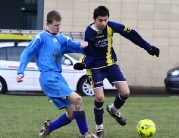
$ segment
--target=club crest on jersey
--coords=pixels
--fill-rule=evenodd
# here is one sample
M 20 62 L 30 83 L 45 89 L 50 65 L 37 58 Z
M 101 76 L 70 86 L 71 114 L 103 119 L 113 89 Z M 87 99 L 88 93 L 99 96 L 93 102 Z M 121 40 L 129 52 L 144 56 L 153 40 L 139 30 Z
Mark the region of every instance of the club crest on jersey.
M 97 30 L 97 34 L 102 34 L 102 30 L 98 31 Z
M 132 29 L 130 27 L 126 26 L 125 27 L 123 30 L 128 33 L 130 33 Z
M 53 40 L 56 44 L 57 40 L 56 37 L 55 39 L 54 37 Z

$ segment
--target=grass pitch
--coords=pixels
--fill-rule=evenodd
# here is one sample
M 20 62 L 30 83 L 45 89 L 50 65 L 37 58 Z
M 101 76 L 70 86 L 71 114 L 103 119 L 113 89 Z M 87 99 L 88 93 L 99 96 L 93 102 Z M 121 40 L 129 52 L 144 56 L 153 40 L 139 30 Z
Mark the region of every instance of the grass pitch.
M 139 121 L 143 119 L 149 119 L 153 120 L 157 127 L 157 131 L 153 138 L 174 138 L 178 137 L 179 133 L 178 129 L 179 123 L 178 124 L 179 116 L 179 97 L 175 96 L 176 97 L 130 97 L 125 104 L 120 110 L 127 120 L 127 124 L 124 126 L 120 126 L 105 110 L 104 117 L 105 134 L 105 138 L 139 138 L 139 137 L 136 131 L 136 126 Z M 49 102 L 45 96 L 22 96 L 4 95 L 0 95 L 0 138 L 33 138 L 38 137 L 38 133 L 42 126 L 43 121 L 49 119 L 54 120 L 65 111 L 64 109 L 59 111 L 53 104 Z M 78 138 L 79 133 L 75 120 L 72 123 L 66 126 L 51 133 L 51 135 L 45 138 Z M 93 111 L 93 107 L 94 97 L 83 97 L 83 102 L 84 108 L 86 112 L 89 129 L 91 132 L 95 133 L 95 124 Z M 113 103 L 114 97 L 106 97 L 105 99 L 104 108 L 109 104 Z

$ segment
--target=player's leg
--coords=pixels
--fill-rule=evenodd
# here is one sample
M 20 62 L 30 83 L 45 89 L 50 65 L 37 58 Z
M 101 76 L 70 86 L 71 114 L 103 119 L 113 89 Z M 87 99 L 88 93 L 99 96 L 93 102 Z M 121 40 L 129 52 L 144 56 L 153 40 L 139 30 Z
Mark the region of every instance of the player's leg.
M 127 94 L 128 96 L 129 91 L 127 91 L 127 87 L 129 87 L 125 85 L 127 85 L 127 82 L 116 82 L 116 87 L 118 87 L 118 89 L 119 93 L 116 97 L 114 101 L 114 103 L 110 104 L 112 105 L 107 106 L 107 110 L 111 115 L 112 116 L 116 119 L 119 124 L 124 125 L 126 124 L 126 120 L 125 118 L 118 109 L 120 109 L 124 104 L 128 97 Z M 124 96 L 119 92 L 126 92 L 126 95 Z M 120 88 L 124 88 L 123 90 L 119 89 Z M 122 91 L 125 89 L 126 87 L 126 91 Z
M 113 82 L 116 87 L 119 93 L 116 97 L 114 101 L 111 105 L 107 106 L 107 110 L 111 115 L 112 116 L 116 119 L 119 124 L 124 125 L 126 124 L 126 119 L 124 117 L 118 110 L 119 109 L 123 106 L 126 100 L 129 96 L 130 93 L 128 85 L 124 76 L 122 72 L 118 66 L 119 65 L 113 65 L 109 70 L 108 79 L 112 84 Z
M 103 117 L 104 110 L 103 108 L 104 100 L 104 96 L 103 87 L 99 87 L 95 89 L 94 88 L 95 96 L 94 107 L 94 111 L 96 126 L 96 134 L 99 138 L 103 138 L 104 136 L 104 132 Z
M 67 84 L 62 75 L 57 72 L 57 73 L 54 72 L 53 74 L 48 72 L 46 73 L 41 74 L 40 81 L 40 82 L 42 89 L 47 96 L 47 97 L 51 99 L 58 109 L 61 109 L 66 107 L 67 113 L 68 114 L 64 114 L 57 119 L 54 123 L 51 123 L 49 120 L 48 123 L 44 123 L 43 132 L 38 133 L 43 135 L 38 135 L 40 136 L 44 136 L 46 132 L 49 132 L 65 125 L 69 124 L 73 118 L 74 117 L 79 127 L 80 132 L 84 138 L 87 136 L 90 138 L 95 138 L 95 136 L 89 132 L 88 131 L 88 127 L 86 121 L 85 112 L 83 111 L 82 104 L 82 98 L 75 92 L 69 88 Z M 64 119 L 65 119 L 65 121 L 59 125 L 57 125 L 58 121 Z
M 70 105 L 66 107 L 65 107 L 67 111 L 68 112 L 64 113 L 55 120 L 54 121 L 48 120 L 44 121 L 44 126 L 41 130 L 39 134 L 39 136 L 48 135 L 53 131 L 60 128 L 61 127 L 69 124 L 74 119 L 73 116 L 74 105 L 72 104 Z
M 95 135 L 90 132 L 89 132 L 87 123 L 86 118 L 85 111 L 83 110 L 82 101 L 82 97 L 78 94 L 76 92 L 72 92 L 67 98 L 67 100 L 71 101 L 74 105 L 75 109 L 74 107 L 73 115 L 74 119 L 75 119 L 79 129 L 80 133 L 80 137 L 83 138 L 98 138 Z
M 46 95 L 56 106 L 59 110 L 66 107 L 67 111 L 70 110 L 74 110 L 74 106 L 73 106 L 72 102 L 68 101 L 65 99 L 65 95 L 71 95 L 69 94 L 73 91 L 70 89 L 69 89 L 67 84 L 66 83 L 66 82 L 59 73 L 52 73 L 48 72 L 46 73 L 42 73 L 40 77 L 40 81 L 41 87 L 43 91 Z M 44 121 L 44 125 L 40 131 L 38 135 L 41 136 L 48 135 L 53 131 L 61 127 L 70 123 L 73 118 L 68 115 L 70 114 L 65 113 L 61 115 L 57 118 L 57 119 L 53 121 L 49 120 Z
M 74 105 L 72 104 L 70 105 L 65 107 L 67 112 L 65 113 L 64 113 L 55 120 L 52 122 L 51 123 L 49 129 L 49 131 L 50 133 L 55 130 L 60 128 L 61 127 L 70 124 L 68 123 L 72 123 L 71 122 L 74 118 L 73 117 Z
M 120 82 L 116 82 L 115 85 L 119 93 L 118 94 L 115 99 L 114 104 L 114 106 L 118 109 L 120 109 L 122 107 L 129 96 L 130 95 L 130 91 L 128 85 L 126 81 L 122 81 Z
M 94 111 L 96 126 L 96 134 L 99 138 L 103 138 L 104 137 L 104 133 L 103 118 L 104 109 L 103 108 L 104 100 L 105 96 L 104 98 L 103 83 L 103 81 L 106 76 L 105 75 L 105 69 L 93 69 L 95 70 L 91 70 L 91 80 L 93 85 L 92 86 L 94 89 L 95 96 L 94 107 Z

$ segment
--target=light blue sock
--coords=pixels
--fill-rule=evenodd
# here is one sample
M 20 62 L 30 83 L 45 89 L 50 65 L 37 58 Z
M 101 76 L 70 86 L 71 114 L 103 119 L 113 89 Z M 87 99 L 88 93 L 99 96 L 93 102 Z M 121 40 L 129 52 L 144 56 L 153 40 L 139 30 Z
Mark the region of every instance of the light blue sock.
M 55 131 L 54 130 L 66 125 L 70 123 L 71 123 L 72 120 L 68 119 L 66 115 L 66 113 L 63 114 L 57 119 L 52 122 L 51 123 L 49 127 L 49 132 Z

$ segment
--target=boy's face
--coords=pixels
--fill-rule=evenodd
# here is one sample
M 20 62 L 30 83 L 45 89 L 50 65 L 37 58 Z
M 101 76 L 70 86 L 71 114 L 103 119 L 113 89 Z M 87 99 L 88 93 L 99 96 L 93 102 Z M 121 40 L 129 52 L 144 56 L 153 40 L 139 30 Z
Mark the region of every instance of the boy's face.
M 50 33 L 58 34 L 60 30 L 61 24 L 61 22 L 59 21 L 54 21 L 51 23 L 46 22 L 48 23 L 46 23 L 48 28 L 48 31 L 50 31 Z
M 98 16 L 95 20 L 94 18 L 94 23 L 95 27 L 99 30 L 103 30 L 106 26 L 109 18 L 108 16 Z

